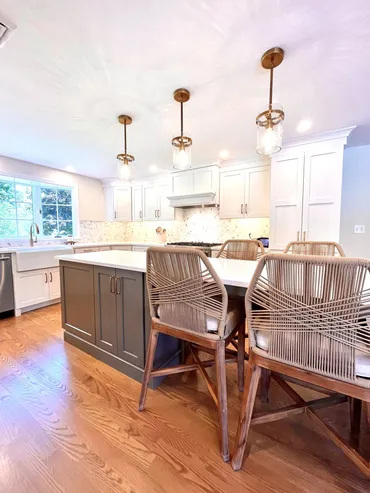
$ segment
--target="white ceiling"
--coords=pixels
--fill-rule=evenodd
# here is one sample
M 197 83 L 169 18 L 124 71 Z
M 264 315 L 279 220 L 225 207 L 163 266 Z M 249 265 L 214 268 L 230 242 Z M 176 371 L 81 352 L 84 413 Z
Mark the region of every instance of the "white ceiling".
M 1 0 L 0 13 L 17 26 L 15 33 L 0 51 L 0 154 L 62 169 L 72 166 L 78 173 L 101 178 L 116 177 L 116 154 L 122 151 L 122 128 L 116 121 L 117 114 L 126 113 L 133 117 L 133 124 L 128 129 L 128 151 L 135 156 L 134 177 L 147 175 L 151 164 L 170 169 L 172 165 L 171 139 L 179 128 L 179 108 L 172 98 L 173 90 L 182 86 L 191 90 L 191 101 L 184 106 L 185 124 L 193 139 L 193 164 L 200 164 L 215 161 L 221 149 L 229 149 L 231 159 L 250 158 L 255 155 L 255 116 L 266 106 L 268 93 L 268 73 L 260 67 L 259 58 L 265 50 L 280 45 L 286 52 L 284 63 L 275 71 L 274 100 L 283 104 L 286 113 L 285 139 L 298 138 L 296 128 L 300 119 L 312 119 L 313 125 L 307 133 L 317 133 L 357 124 L 352 141 L 356 144 L 370 143 L 370 103 L 369 92 L 370 70 L 370 0 L 181 0 Z

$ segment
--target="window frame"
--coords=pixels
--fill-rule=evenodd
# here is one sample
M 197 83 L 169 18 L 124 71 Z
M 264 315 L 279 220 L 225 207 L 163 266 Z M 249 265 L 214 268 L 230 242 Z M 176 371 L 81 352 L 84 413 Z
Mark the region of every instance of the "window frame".
M 51 240 L 59 241 L 71 236 L 62 236 L 58 237 L 49 235 L 44 235 L 43 232 L 41 193 L 41 188 L 51 188 L 69 190 L 71 191 L 72 226 L 72 237 L 79 236 L 79 221 L 78 198 L 78 187 L 74 184 L 60 184 L 55 182 L 44 180 L 39 180 L 22 175 L 13 174 L 11 175 L 6 173 L 0 172 L 0 181 L 6 181 L 11 182 L 15 186 L 17 183 L 30 185 L 32 188 L 32 203 L 33 217 L 32 221 L 37 223 L 40 230 L 39 239 L 53 241 Z M 28 235 L 22 236 L 16 235 L 18 236 L 0 236 L 0 241 L 13 240 L 23 240 L 28 238 Z M 17 206 L 16 208 L 16 212 L 17 232 L 18 230 L 18 217 Z M 14 204 L 18 204 L 16 200 Z M 8 219 L 3 217 L 0 219 Z

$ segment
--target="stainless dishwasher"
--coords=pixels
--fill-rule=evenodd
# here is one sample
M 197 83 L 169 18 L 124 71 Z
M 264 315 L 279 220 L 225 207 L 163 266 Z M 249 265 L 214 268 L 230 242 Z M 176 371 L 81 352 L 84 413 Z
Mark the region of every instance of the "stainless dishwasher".
M 13 278 L 12 271 L 11 258 L 10 254 L 0 254 L 0 314 L 14 309 Z

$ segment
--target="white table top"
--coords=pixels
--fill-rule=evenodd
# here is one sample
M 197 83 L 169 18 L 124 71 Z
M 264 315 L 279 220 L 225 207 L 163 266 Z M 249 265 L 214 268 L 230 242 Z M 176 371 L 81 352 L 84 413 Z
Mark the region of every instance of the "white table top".
M 146 272 L 146 252 L 136 252 L 112 250 L 110 251 L 94 252 L 77 254 L 63 255 L 55 257 L 60 260 L 87 264 L 141 272 Z M 210 261 L 220 278 L 225 285 L 247 288 L 255 269 L 257 261 L 248 261 L 227 259 L 209 258 Z

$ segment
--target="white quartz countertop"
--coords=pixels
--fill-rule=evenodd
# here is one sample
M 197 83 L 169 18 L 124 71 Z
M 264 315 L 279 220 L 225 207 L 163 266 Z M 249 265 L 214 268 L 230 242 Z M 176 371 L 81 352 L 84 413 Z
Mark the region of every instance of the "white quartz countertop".
M 5 247 L 0 248 L 0 253 L 13 253 L 25 251 L 34 251 L 61 250 L 67 250 L 71 248 L 75 249 L 78 248 L 96 248 L 108 246 L 141 246 L 145 247 L 156 246 L 165 246 L 167 243 L 141 242 L 129 241 L 131 242 L 108 242 L 86 243 L 77 243 L 73 245 L 59 244 L 61 243 L 53 244 L 49 244 L 39 245 L 35 244 L 32 248 L 28 245 L 23 246 Z
M 146 252 L 136 252 L 111 250 L 109 251 L 95 252 L 56 256 L 58 260 L 74 262 L 107 267 L 113 268 L 141 272 L 146 272 Z M 247 261 L 227 259 L 209 258 L 210 262 L 225 285 L 247 288 L 249 284 L 257 263 L 256 261 Z
M 13 253 L 31 251 L 40 252 L 44 251 L 57 250 L 66 250 L 70 251 L 71 247 L 70 245 L 59 244 L 55 244 L 55 245 L 50 244 L 48 245 L 36 245 L 32 247 L 30 246 L 5 247 L 1 248 L 0 249 L 0 254 L 3 253 Z

